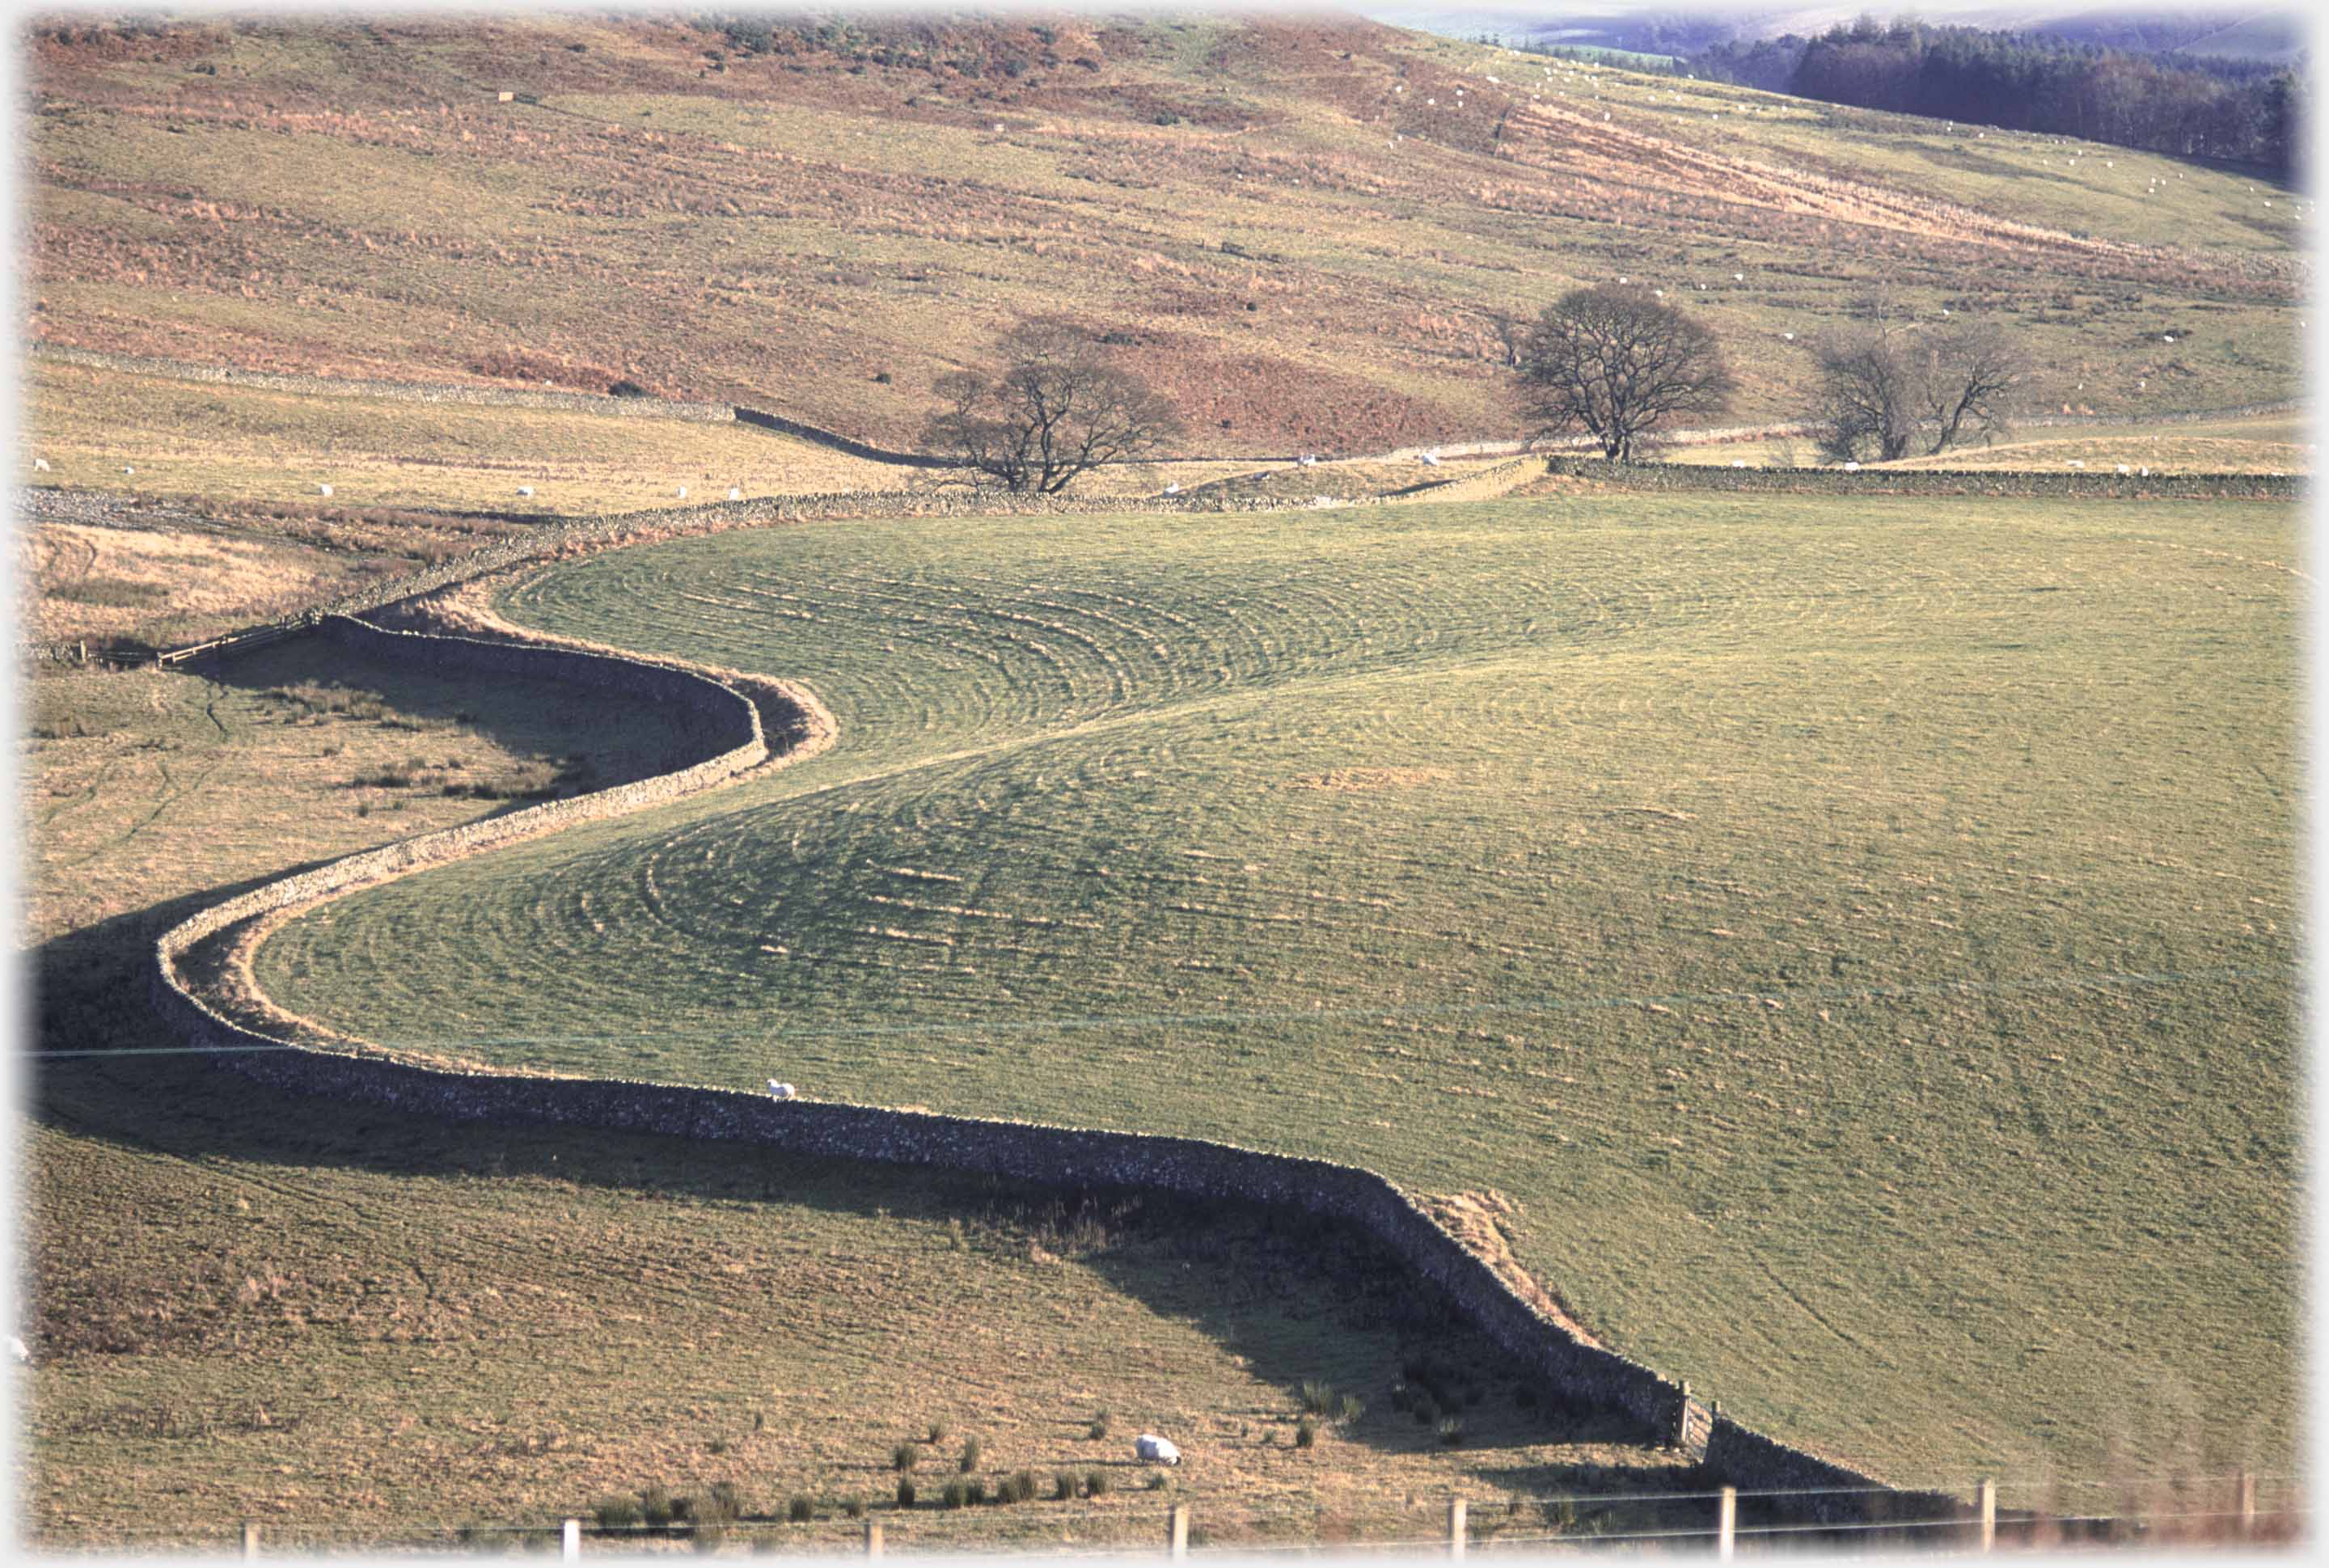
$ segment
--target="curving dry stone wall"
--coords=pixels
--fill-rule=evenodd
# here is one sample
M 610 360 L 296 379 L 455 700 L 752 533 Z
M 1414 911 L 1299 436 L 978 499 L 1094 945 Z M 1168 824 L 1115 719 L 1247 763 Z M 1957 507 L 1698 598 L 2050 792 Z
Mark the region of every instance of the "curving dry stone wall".
M 306 1048 L 235 1024 L 209 1007 L 180 979 L 177 959 L 195 944 L 240 921 L 561 826 L 630 810 L 712 786 L 768 756 L 757 709 L 737 691 L 708 676 L 655 661 L 561 648 L 387 630 L 336 615 L 321 620 L 317 635 L 370 654 L 466 675 L 555 680 L 674 705 L 713 755 L 683 770 L 416 837 L 294 874 L 198 913 L 159 938 L 150 979 L 153 1005 L 170 1032 L 248 1078 L 290 1093 L 324 1095 L 454 1119 L 550 1123 L 769 1145 L 787 1151 L 1001 1176 L 1068 1187 L 1122 1186 L 1273 1204 L 1363 1225 L 1544 1384 L 1571 1400 L 1624 1412 L 1659 1434 L 1677 1431 L 1685 1390 L 1643 1365 L 1582 1339 L 1515 1293 L 1493 1268 L 1385 1178 L 1359 1167 L 1185 1138 L 976 1119 L 663 1083 L 450 1070 L 369 1053 Z M 1717 1418 L 1703 1462 L 1716 1478 L 1748 1489 L 1821 1488 L 1804 1511 L 1831 1519 L 1950 1516 L 1962 1511 L 1952 1498 L 1889 1490 L 1871 1478 Z

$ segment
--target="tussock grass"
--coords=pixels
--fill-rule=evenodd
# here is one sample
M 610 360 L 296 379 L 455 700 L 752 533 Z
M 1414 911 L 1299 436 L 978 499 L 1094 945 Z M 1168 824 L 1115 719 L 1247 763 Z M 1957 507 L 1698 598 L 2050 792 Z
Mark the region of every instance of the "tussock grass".
M 1592 497 L 1280 518 L 822 527 L 679 543 L 558 569 L 506 604 L 549 628 L 806 679 L 840 717 L 840 745 L 776 781 L 366 893 L 286 928 L 259 956 L 262 979 L 285 1005 L 410 1047 L 702 1082 L 757 1082 L 777 1002 L 819 1095 L 1210 1136 L 1364 1163 L 1424 1193 L 1502 1188 L 1513 1245 L 1595 1332 L 1779 1432 L 1899 1473 L 1966 1470 L 2007 1451 L 2092 1468 L 2115 1442 L 2173 1446 L 2146 1408 L 2087 1397 L 2141 1364 L 2193 1391 L 2176 1424 L 2203 1452 L 2281 1443 L 2291 1428 L 2295 673 L 2291 518 L 2267 506 Z M 1442 1378 L 1419 1418 L 1483 1420 L 1479 1375 Z M 1298 789 L 1291 782 L 1385 766 L 1427 769 L 1396 788 Z M 586 888 L 599 931 L 561 912 Z M 2167 1283 L 2157 1258 L 2206 1256 Z

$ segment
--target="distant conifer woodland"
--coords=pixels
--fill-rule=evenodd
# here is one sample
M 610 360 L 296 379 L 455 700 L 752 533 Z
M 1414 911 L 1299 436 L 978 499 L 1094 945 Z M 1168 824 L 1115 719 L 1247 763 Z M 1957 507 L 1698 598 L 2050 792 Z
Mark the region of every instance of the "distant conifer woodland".
M 2309 94 L 2300 70 L 2253 61 L 2131 52 L 2036 35 L 1897 20 L 1888 24 L 1866 15 L 1815 37 L 1722 42 L 1684 58 L 1681 69 L 1695 76 L 1843 105 L 2084 138 L 2159 153 L 2252 164 L 2283 175 L 2296 174 Z

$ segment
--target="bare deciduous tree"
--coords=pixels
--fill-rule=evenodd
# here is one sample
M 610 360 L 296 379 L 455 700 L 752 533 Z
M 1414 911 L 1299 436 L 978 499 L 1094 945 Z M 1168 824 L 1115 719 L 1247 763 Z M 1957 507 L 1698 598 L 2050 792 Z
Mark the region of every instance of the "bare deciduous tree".
M 1639 288 L 1606 286 L 1573 290 L 1545 309 L 1530 335 L 1522 368 L 1523 403 L 1542 435 L 1583 428 L 1612 460 L 1629 461 L 1661 423 L 1677 415 L 1713 415 L 1727 410 L 1735 384 L 1711 330 Z
M 1014 491 L 1054 494 L 1102 463 L 1145 457 L 1176 436 L 1179 424 L 1169 404 L 1137 376 L 1112 364 L 1092 335 L 1070 323 L 1045 318 L 1023 323 L 1003 339 L 1004 369 L 994 374 L 957 372 L 941 378 L 935 388 L 945 404 L 923 432 L 924 448 L 957 457 L 983 478 Z
M 1869 306 L 1867 322 L 1827 335 L 1813 346 L 1819 376 L 1817 411 L 1821 456 L 1830 461 L 1899 459 L 1921 448 L 1923 455 L 1938 455 L 1975 432 L 1992 438 L 2008 429 L 2011 393 L 2028 374 L 2027 363 L 2004 333 L 1989 324 L 1966 324 L 1928 330 L 1904 325 L 1879 301 Z

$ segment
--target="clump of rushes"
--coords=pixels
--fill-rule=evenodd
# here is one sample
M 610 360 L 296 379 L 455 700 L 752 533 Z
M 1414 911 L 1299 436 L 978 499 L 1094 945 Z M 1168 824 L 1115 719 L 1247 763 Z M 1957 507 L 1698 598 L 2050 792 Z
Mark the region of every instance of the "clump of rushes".
M 959 1457 L 958 1469 L 961 1473 L 968 1474 L 976 1469 L 982 1449 L 976 1436 L 966 1440 Z
M 947 1481 L 942 1490 L 940 1499 L 943 1508 L 958 1509 L 964 1507 L 969 1498 L 968 1484 L 958 1477 Z
M 1321 1380 L 1304 1380 L 1300 1389 L 1302 1405 L 1305 1412 L 1313 1414 L 1325 1414 L 1334 1408 L 1336 1396 L 1332 1385 Z
M 1355 1423 L 1363 1414 L 1366 1407 L 1363 1400 L 1355 1394 L 1344 1393 L 1338 1400 L 1336 1409 L 1337 1420 L 1344 1424 Z
M 1295 1435 L 1295 1445 L 1301 1450 L 1314 1447 L 1316 1438 L 1316 1422 L 1306 1414 L 1297 1424 Z
M 863 1498 L 853 1496 L 844 1500 L 841 1506 L 844 1516 L 853 1519 L 861 1518 L 866 1511 L 866 1504 Z
M 985 1479 L 973 1476 L 966 1482 L 967 1501 L 974 1506 L 985 1504 L 988 1500 L 988 1491 Z
M 899 1443 L 894 1447 L 891 1457 L 893 1469 L 902 1474 L 914 1470 L 921 1451 L 919 1445 L 910 1440 Z
M 788 1500 L 787 1513 L 787 1520 L 796 1523 L 810 1522 L 814 1517 L 815 1510 L 814 1499 L 806 1495 L 795 1495 Z
M 1148 1473 L 1145 1484 L 1147 1490 L 1159 1491 L 1166 1489 L 1170 1485 L 1170 1478 L 1164 1471 L 1155 1470 Z
M 1055 1471 L 1052 1483 L 1052 1494 L 1054 1500 L 1065 1501 L 1075 1499 L 1078 1495 L 1078 1480 L 1071 1471 Z
M 1014 1504 L 1033 1500 L 1036 1494 L 1037 1481 L 1032 1470 L 1022 1469 L 1003 1478 L 997 1488 L 997 1501 L 1006 1504 Z
M 597 1524 L 600 1529 L 614 1530 L 634 1528 L 642 1522 L 641 1511 L 636 1501 L 630 1497 L 617 1496 L 603 1498 L 594 1505 L 593 1513 Z
M 934 1446 L 944 1440 L 948 1434 L 949 1429 L 946 1422 L 934 1420 L 928 1424 L 926 1434 L 927 1442 Z
M 1438 1426 L 1438 1432 L 1443 1444 L 1452 1447 L 1460 1444 L 1463 1435 L 1463 1422 L 1460 1416 L 1449 1415 L 1441 1420 Z
M 1109 1412 L 1103 1410 L 1095 1413 L 1088 1428 L 1088 1437 L 1094 1440 L 1103 1440 L 1108 1435 L 1110 1428 Z
M 650 1526 L 659 1528 L 668 1525 L 675 1516 L 673 1500 L 664 1486 L 657 1484 L 642 1489 L 639 1495 L 641 1514 L 644 1523 Z
M 1092 1469 L 1088 1472 L 1085 1478 L 1085 1490 L 1088 1497 L 1095 1499 L 1104 1496 L 1111 1489 L 1111 1481 L 1108 1472 L 1100 1469 Z
M 901 1477 L 896 1486 L 896 1506 L 901 1509 L 909 1509 L 917 1506 L 918 1491 L 914 1482 L 909 1478 Z

